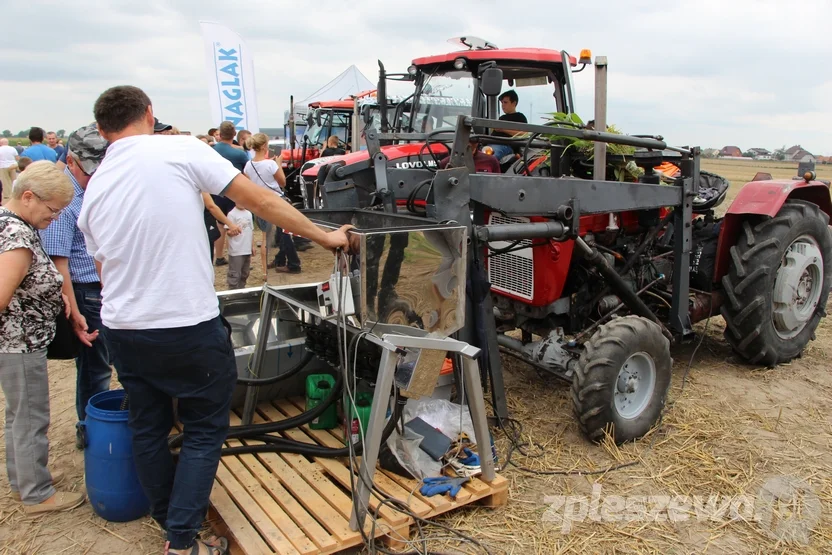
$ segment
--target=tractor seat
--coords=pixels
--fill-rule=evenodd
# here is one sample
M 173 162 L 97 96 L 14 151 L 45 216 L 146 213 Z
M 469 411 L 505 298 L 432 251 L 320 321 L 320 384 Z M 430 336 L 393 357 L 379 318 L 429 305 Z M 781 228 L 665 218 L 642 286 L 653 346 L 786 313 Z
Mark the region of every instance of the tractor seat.
M 695 213 L 701 213 L 712 209 L 720 205 L 725 200 L 730 183 L 728 180 L 716 174 L 700 170 L 699 189 L 697 196 L 693 200 L 692 206 Z

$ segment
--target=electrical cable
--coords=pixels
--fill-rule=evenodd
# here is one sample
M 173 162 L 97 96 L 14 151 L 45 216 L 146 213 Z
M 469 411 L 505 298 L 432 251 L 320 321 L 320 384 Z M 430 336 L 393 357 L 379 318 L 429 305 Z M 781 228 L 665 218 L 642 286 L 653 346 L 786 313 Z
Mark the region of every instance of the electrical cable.
M 659 435 L 658 431 L 666 414 L 674 407 L 677 400 L 675 399 L 665 405 L 665 406 L 652 430 L 653 434 L 651 441 L 637 460 L 631 461 L 610 466 L 600 470 L 579 470 L 575 471 L 555 470 L 538 470 L 519 465 L 511 460 L 512 455 L 515 450 L 525 456 L 533 458 L 539 457 L 543 453 L 532 455 L 524 451 L 526 447 L 531 446 L 543 450 L 543 446 L 537 443 L 519 443 L 522 435 L 522 424 L 515 419 L 497 417 L 499 427 L 503 431 L 510 443 L 505 463 L 500 467 L 500 473 L 510 465 L 518 470 L 532 474 L 541 475 L 569 475 L 584 476 L 605 474 L 640 464 L 645 454 L 652 450 Z M 713 304 L 711 304 L 703 332 L 691 355 L 682 379 L 682 383 L 679 392 L 679 397 L 684 392 L 688 377 L 697 353 L 704 341 L 713 313 Z M 513 435 L 509 433 L 503 423 L 504 419 L 511 424 Z

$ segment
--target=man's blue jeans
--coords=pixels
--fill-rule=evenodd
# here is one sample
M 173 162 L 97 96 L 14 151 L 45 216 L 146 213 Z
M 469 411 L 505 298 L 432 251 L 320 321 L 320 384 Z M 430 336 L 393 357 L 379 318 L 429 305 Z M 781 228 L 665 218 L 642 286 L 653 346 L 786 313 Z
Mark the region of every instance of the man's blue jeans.
M 76 410 L 79 422 L 85 420 L 85 409 L 90 398 L 97 393 L 109 390 L 112 372 L 111 365 L 115 362 L 100 315 L 101 307 L 101 289 L 100 284 L 85 284 L 73 283 L 74 293 L 80 314 L 85 317 L 90 333 L 99 329 L 99 336 L 93 343 L 92 347 L 81 346 L 79 355 L 76 359 Z
M 493 154 L 502 165 L 503 162 L 503 158 L 514 153 L 513 147 L 508 145 L 492 144 Z
M 168 329 L 130 330 L 109 330 L 112 344 L 119 362 L 118 376 L 129 397 L 129 426 L 133 434 L 134 459 L 140 483 L 151 504 L 151 516 L 166 530 L 171 549 L 184 549 L 191 546 L 205 518 L 210 494 L 219 462 L 221 449 L 228 430 L 231 399 L 237 377 L 236 365 L 230 337 L 220 317 L 193 326 Z M 177 465 L 168 447 L 168 436 L 174 424 L 173 398 L 178 399 L 178 417 L 183 426 L 184 436 Z

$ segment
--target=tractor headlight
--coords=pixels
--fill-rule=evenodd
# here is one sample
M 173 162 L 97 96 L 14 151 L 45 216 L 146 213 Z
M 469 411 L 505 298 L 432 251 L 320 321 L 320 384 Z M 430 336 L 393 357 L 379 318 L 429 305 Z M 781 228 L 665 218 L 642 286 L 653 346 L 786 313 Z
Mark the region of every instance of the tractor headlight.
M 457 58 L 454 62 L 454 68 L 458 70 L 462 70 L 465 69 L 466 65 L 466 60 L 463 58 Z

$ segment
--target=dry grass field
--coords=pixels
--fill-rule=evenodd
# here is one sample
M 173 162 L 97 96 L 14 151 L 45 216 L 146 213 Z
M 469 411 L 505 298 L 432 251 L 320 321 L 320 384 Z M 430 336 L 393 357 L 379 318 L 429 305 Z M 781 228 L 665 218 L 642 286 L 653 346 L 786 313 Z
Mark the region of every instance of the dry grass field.
M 503 357 L 511 415 L 522 424 L 505 475 L 511 482 L 508 506 L 495 510 L 474 508 L 449 515 L 441 521 L 483 542 L 492 553 L 553 555 L 563 553 L 747 554 L 758 553 L 822 554 L 832 552 L 832 376 L 829 371 L 832 354 L 832 320 L 824 321 L 802 358 L 774 369 L 752 368 L 738 360 L 722 338 L 723 322 L 718 317 L 696 326 L 704 338 L 694 357 L 695 344 L 674 347 L 674 376 L 664 420 L 648 437 L 623 447 L 591 445 L 580 435 L 572 415 L 568 388 L 511 358 Z M 70 513 L 28 518 L 10 497 L 5 474 L 0 477 L 0 554 L 161 554 L 162 533 L 147 519 L 125 524 L 106 523 L 93 514 L 88 504 Z M 83 456 L 74 449 L 74 365 L 64 363 L 50 364 L 52 466 L 66 471 L 71 489 L 83 489 Z M 758 171 L 765 171 L 789 179 L 797 168 L 789 164 L 706 160 L 702 168 L 724 175 L 733 182 L 729 199 Z M 481 549 L 448 539 L 446 531 L 428 529 L 431 550 L 446 553 L 483 553 Z M 506 435 L 494 431 L 502 465 L 512 446 Z M 253 285 L 264 277 L 258 260 L 248 285 Z M 217 289 L 225 288 L 223 267 L 217 271 Z M 820 167 L 821 178 L 832 179 L 832 167 Z M 314 251 L 300 254 L 304 261 L 318 258 Z M 787 484 L 798 485 L 795 491 L 777 490 Z M 786 501 L 773 501 L 778 491 Z

